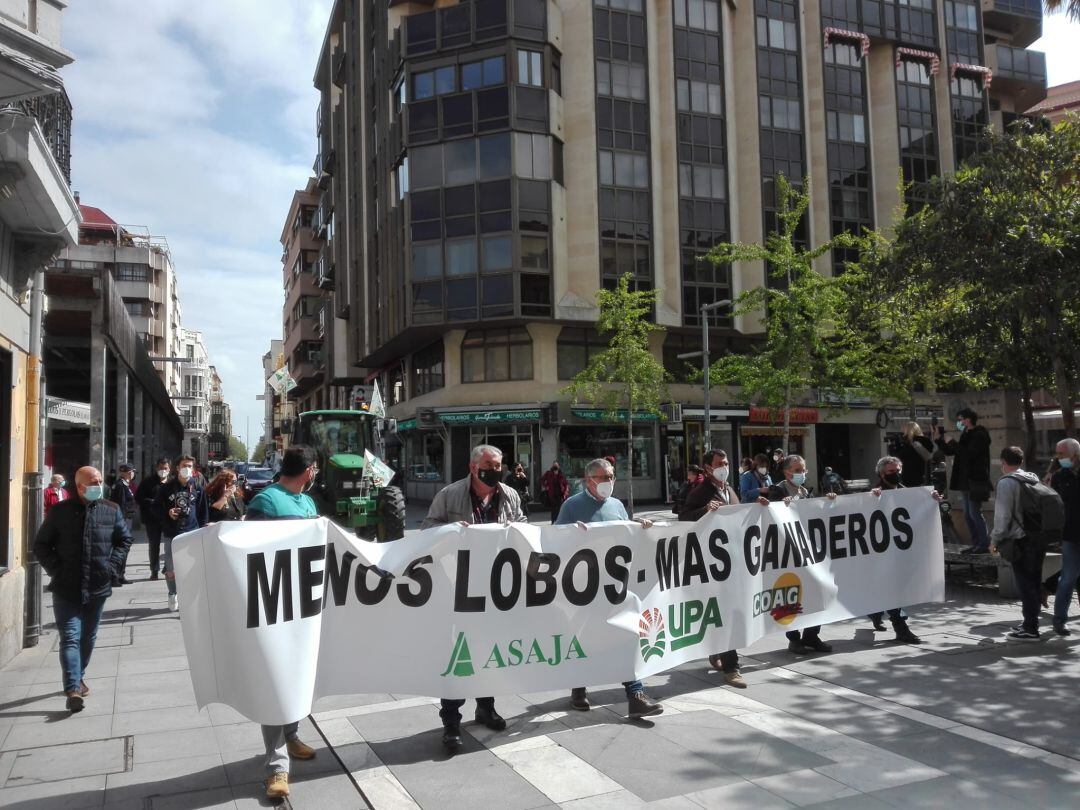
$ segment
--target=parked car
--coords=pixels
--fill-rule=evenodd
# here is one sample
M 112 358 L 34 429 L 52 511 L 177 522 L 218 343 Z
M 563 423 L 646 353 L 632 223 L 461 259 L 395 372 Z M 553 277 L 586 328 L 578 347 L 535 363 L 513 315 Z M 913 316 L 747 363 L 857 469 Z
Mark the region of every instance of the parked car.
M 274 476 L 274 472 L 270 468 L 264 467 L 251 467 L 249 466 L 244 474 L 238 478 L 242 483 L 242 491 L 245 502 L 249 502 L 260 491 L 273 482 Z

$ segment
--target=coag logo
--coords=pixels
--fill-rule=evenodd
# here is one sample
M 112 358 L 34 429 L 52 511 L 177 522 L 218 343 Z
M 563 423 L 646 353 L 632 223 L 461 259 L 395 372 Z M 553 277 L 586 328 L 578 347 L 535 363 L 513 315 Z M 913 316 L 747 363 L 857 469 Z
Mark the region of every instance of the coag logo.
M 801 598 L 803 593 L 800 579 L 794 573 L 784 573 L 777 578 L 771 589 L 763 591 L 755 595 L 753 599 L 753 613 L 755 617 L 768 612 L 775 621 L 783 625 L 790 624 L 802 610 Z
M 666 637 L 665 624 L 660 610 L 656 608 L 644 610 L 639 621 L 639 642 L 643 658 L 646 662 L 655 656 L 662 657 L 666 650 Z

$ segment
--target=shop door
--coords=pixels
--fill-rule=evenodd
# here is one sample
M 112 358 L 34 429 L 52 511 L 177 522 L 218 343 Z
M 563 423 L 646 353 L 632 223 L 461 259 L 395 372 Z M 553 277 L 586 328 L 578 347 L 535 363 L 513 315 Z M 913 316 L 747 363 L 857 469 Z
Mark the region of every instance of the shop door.
M 826 466 L 830 467 L 846 479 L 852 479 L 851 447 L 849 426 L 844 424 L 819 424 L 816 429 L 817 461 L 819 474 L 823 474 Z

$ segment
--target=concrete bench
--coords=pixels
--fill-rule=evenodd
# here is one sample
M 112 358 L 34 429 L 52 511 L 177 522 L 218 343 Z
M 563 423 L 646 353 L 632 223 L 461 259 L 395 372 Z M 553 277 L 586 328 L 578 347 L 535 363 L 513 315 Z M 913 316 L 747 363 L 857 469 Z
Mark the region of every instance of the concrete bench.
M 1009 565 L 999 555 L 983 554 L 965 554 L 961 552 L 968 546 L 946 543 L 944 547 L 944 554 L 946 573 L 948 573 L 952 565 L 967 565 L 971 570 L 971 574 L 974 575 L 976 567 L 983 568 L 998 568 Z

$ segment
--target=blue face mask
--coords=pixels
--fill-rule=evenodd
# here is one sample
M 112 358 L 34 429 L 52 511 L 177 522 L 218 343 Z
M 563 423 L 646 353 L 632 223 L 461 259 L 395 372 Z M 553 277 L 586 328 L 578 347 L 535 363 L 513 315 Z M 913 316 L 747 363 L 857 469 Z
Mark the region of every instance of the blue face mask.
M 965 428 L 965 423 L 961 420 L 957 420 L 956 425 L 956 427 L 957 431 L 961 431 L 962 432 Z
M 806 480 L 806 473 L 792 473 L 792 482 L 798 486 L 802 486 Z
M 100 500 L 103 496 L 103 489 L 102 485 L 88 485 L 85 489 L 83 496 L 87 501 L 95 501 Z
M 1065 458 L 1061 459 L 1058 459 L 1059 466 L 1063 469 L 1069 469 L 1073 467 L 1073 462 L 1071 458 Z

